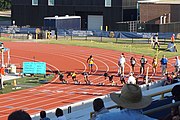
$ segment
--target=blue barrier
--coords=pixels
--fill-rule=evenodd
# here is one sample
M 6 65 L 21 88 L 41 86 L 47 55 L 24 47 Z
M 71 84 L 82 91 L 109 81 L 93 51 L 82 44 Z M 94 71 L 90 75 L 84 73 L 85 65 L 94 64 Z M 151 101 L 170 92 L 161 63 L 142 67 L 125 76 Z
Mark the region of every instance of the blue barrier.
M 106 37 L 123 38 L 144 38 L 148 39 L 157 34 L 157 33 L 147 33 L 133 32 L 129 32 L 113 31 L 109 31 L 93 30 L 71 30 L 73 29 L 67 30 L 61 29 L 57 29 L 57 35 L 60 36 L 87 36 L 102 37 Z M 37 28 L 15 28 L 11 27 L 7 28 L 5 27 L 1 27 L 0 30 L 0 32 L 5 33 L 12 33 L 29 34 L 27 33 L 35 34 Z M 158 37 L 160 39 L 170 39 L 173 33 L 174 35 L 175 33 L 175 39 L 176 37 L 176 33 L 169 32 L 167 33 L 158 33 Z
M 152 37 L 150 36 L 155 36 L 157 33 L 148 33 L 132 32 L 127 32 L 112 31 L 108 31 L 94 30 L 90 31 L 90 30 L 85 31 L 81 30 L 64 30 L 58 29 L 58 35 L 76 36 L 87 36 L 102 37 L 110 37 L 110 36 L 112 37 L 110 34 L 113 32 L 114 35 L 113 36 L 115 38 L 144 38 L 148 39 Z M 158 33 L 158 34 L 158 38 L 161 39 L 170 39 L 172 35 L 173 34 L 177 35 L 174 33 Z

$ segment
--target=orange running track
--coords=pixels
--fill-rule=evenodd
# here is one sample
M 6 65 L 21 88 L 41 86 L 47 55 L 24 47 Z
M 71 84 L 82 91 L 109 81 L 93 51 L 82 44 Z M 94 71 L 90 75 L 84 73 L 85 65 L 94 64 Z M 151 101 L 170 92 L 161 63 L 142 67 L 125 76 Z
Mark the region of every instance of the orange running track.
M 38 87 L 28 89 L 10 93 L 0 95 L 0 120 L 7 120 L 8 115 L 13 111 L 20 109 L 26 110 L 29 114 L 36 114 L 43 110 L 48 110 L 78 102 L 85 100 L 91 99 L 96 97 L 105 95 L 111 92 L 118 91 L 121 89 L 122 85 L 120 82 L 119 77 L 114 77 L 114 81 L 119 85 L 117 86 L 111 86 L 108 80 L 105 80 L 103 75 L 106 71 L 110 74 L 116 75 L 118 67 L 117 62 L 122 52 L 93 48 L 82 47 L 65 45 L 49 44 L 34 43 L 28 42 L 4 42 L 4 47 L 10 48 L 11 53 L 11 63 L 19 65 L 26 61 L 35 61 L 39 61 L 47 63 L 47 69 L 52 71 L 59 70 L 64 73 L 68 71 L 74 71 L 78 72 L 77 78 L 81 83 L 85 83 L 83 77 L 80 73 L 84 71 L 88 71 L 86 60 L 92 54 L 95 62 L 94 71 L 89 77 L 90 81 L 93 82 L 93 85 L 74 85 L 70 77 L 68 78 L 64 77 L 68 82 L 68 84 L 61 84 L 56 75 L 55 76 L 51 83 L 42 85 Z M 128 75 L 130 71 L 130 66 L 129 61 L 131 56 L 134 56 L 137 61 L 135 76 L 139 74 L 139 62 L 141 55 L 137 55 L 130 53 L 125 53 L 126 60 L 127 62 L 125 68 L 125 75 Z M 148 64 L 146 66 L 150 66 L 150 70 L 149 74 L 151 78 L 155 80 L 159 80 L 163 78 L 160 74 L 160 67 L 158 66 L 159 73 L 155 76 L 151 76 L 151 66 L 152 58 L 145 56 L 148 60 Z M 173 57 L 169 62 L 169 66 L 171 66 L 174 62 Z M 101 82 L 105 83 L 105 86 L 98 86 L 97 84 Z M 169 67 L 168 72 L 169 71 L 173 71 L 174 67 Z

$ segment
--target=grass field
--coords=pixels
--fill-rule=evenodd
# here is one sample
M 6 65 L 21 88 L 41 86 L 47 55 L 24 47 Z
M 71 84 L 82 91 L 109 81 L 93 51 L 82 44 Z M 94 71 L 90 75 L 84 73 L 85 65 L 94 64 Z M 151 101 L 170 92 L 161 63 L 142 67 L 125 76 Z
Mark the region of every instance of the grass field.
M 143 44 L 141 43 L 137 44 L 132 43 L 124 44 L 112 42 L 111 41 L 107 42 L 102 42 L 81 40 L 69 40 L 61 39 L 59 40 L 53 40 L 43 41 L 43 43 L 54 44 L 59 44 L 70 45 L 81 46 L 99 48 L 113 50 L 124 52 L 129 52 L 137 54 L 143 54 L 149 56 L 155 56 L 153 55 L 157 54 L 157 50 L 152 48 L 150 45 L 151 44 Z M 158 55 L 159 59 L 161 57 L 165 54 L 167 57 L 171 57 L 176 56 L 180 54 L 180 51 L 176 52 L 171 52 L 164 50 L 167 48 L 167 44 L 161 44 L 161 50 L 158 51 Z M 177 43 L 176 46 L 178 48 L 180 48 L 180 43 Z
M 168 40 L 165 42 L 161 42 L 160 47 L 161 45 L 161 49 L 157 52 L 157 49 L 152 49 L 152 48 L 148 42 L 148 40 L 146 39 L 140 39 L 142 40 L 133 39 L 134 43 L 132 43 L 132 39 L 124 40 L 119 39 L 117 40 L 114 38 L 103 38 L 103 41 L 100 40 L 100 37 L 95 40 L 93 38 L 92 41 L 89 37 L 86 41 L 83 37 L 83 39 L 77 39 L 65 38 L 61 38 L 57 40 L 53 39 L 44 39 L 42 40 L 40 39 L 36 41 L 36 40 L 33 41 L 38 42 L 39 42 L 47 44 L 61 44 L 68 45 L 81 46 L 95 48 L 99 48 L 113 50 L 124 52 L 129 52 L 137 54 L 143 54 L 151 57 L 158 53 L 158 57 L 160 58 L 161 56 L 165 54 L 167 57 L 171 57 L 175 56 L 180 55 L 180 51 L 176 52 L 172 52 L 166 51 L 167 45 L 169 41 Z M 20 39 L 13 39 L 1 37 L 1 41 L 21 41 Z M 178 41 L 176 44 L 177 49 L 180 48 L 180 40 L 176 40 Z M 22 40 L 22 41 L 26 41 L 27 40 Z
M 13 80 L 4 81 L 4 85 L 5 84 L 3 89 L 0 90 L 0 94 L 3 94 L 19 90 L 21 90 L 34 87 L 42 85 L 43 84 L 39 82 L 42 80 L 46 80 L 48 81 L 52 80 L 53 76 L 54 75 L 46 76 L 46 78 L 43 77 L 45 76 L 40 75 L 36 75 L 33 77 L 25 77 L 17 79 L 14 79 L 16 80 L 16 84 L 18 85 L 14 86 L 14 80 Z

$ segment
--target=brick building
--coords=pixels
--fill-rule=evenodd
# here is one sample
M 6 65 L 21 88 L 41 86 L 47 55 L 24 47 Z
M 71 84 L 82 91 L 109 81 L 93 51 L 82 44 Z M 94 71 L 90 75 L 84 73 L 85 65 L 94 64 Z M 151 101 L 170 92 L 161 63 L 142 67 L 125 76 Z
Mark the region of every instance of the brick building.
M 180 32 L 180 13 L 179 15 L 180 7 L 180 0 L 149 0 L 147 1 L 139 1 L 140 15 L 140 23 L 143 24 L 152 24 L 152 26 L 157 26 L 155 28 L 162 32 Z M 154 24 L 156 25 L 153 25 Z

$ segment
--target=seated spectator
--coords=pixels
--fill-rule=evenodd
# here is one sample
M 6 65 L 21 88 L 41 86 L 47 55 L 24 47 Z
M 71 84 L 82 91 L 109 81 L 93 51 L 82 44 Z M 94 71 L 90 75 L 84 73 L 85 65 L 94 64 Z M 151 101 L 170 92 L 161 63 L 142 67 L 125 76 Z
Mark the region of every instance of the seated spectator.
M 175 102 L 180 101 L 180 91 L 179 93 L 180 89 L 180 85 L 175 85 L 177 86 L 174 86 L 171 92 L 173 97 L 174 97 L 174 101 L 171 102 Z M 175 120 L 180 120 L 180 106 L 176 106 L 178 107 L 172 108 L 171 116 L 172 114 L 172 119 Z
M 8 116 L 8 120 L 32 120 L 29 114 L 25 111 L 21 110 L 18 110 L 13 112 Z
M 122 89 L 121 92 L 121 94 L 113 93 L 110 94 L 111 99 L 117 104 L 125 109 L 119 111 L 113 112 L 109 112 L 104 114 L 98 115 L 96 120 L 156 120 L 153 118 L 151 118 L 145 115 L 143 115 L 142 108 L 144 108 L 150 105 L 152 101 L 152 98 L 149 96 L 142 96 L 141 88 L 137 85 L 133 84 L 125 84 Z
M 67 120 L 65 116 L 63 114 L 63 110 L 59 108 L 57 108 L 55 112 L 55 114 L 57 118 L 57 120 Z
M 98 98 L 94 100 L 93 103 L 93 108 L 95 112 L 92 117 L 91 120 L 95 120 L 98 115 L 109 112 L 105 107 L 104 104 L 103 100 L 100 98 Z
M 164 86 L 172 84 L 173 78 L 172 80 L 172 76 L 167 73 L 165 74 L 166 78 L 165 76 Z
M 178 107 L 174 107 L 171 109 L 171 113 L 163 120 L 180 120 L 180 106 L 176 106 Z M 172 90 L 171 92 L 173 97 L 172 103 L 179 101 L 180 101 L 180 91 L 179 93 L 180 89 L 180 85 L 175 85 Z
M 175 83 L 179 82 L 178 81 L 177 73 L 172 72 L 172 84 Z
M 40 120 L 50 120 L 50 118 L 46 117 L 46 112 L 45 111 L 41 111 L 40 114 L 40 118 L 41 116 Z

